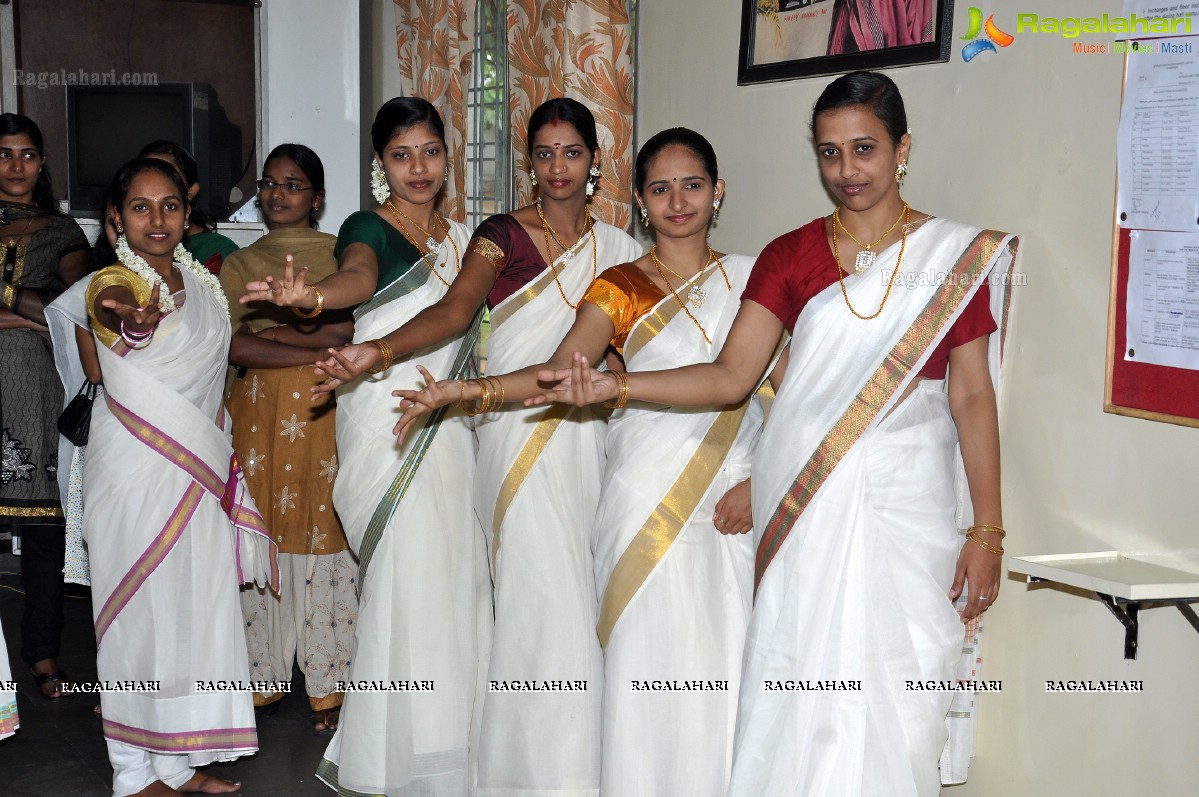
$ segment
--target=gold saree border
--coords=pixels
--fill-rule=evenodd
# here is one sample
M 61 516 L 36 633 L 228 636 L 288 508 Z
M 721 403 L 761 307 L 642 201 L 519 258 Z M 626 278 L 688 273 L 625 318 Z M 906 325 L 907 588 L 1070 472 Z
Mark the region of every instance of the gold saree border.
M 606 648 L 616 624 L 627 606 L 663 558 L 698 507 L 734 443 L 749 405 L 753 399 L 752 395 L 733 407 L 726 407 L 711 425 L 687 464 L 670 488 L 622 553 L 609 578 L 602 600 L 597 630 L 601 646 Z
M 554 433 L 576 408 L 563 404 L 554 404 L 546 412 L 523 445 L 513 464 L 506 475 L 499 491 L 492 522 L 492 561 L 493 573 L 498 560 L 503 522 L 520 488 L 547 447 Z
M 679 302 L 671 293 L 666 293 L 653 309 L 639 320 L 629 336 L 624 349 L 626 358 L 629 358 L 645 346 L 683 310 Z M 694 284 L 698 287 L 705 284 L 720 271 L 712 268 L 700 281 Z M 711 269 L 711 264 L 707 268 Z
M 552 265 L 547 265 L 546 269 L 519 291 L 513 294 L 491 310 L 490 318 L 493 329 L 499 326 L 540 295 L 555 279 L 555 266 L 570 253 L 573 261 L 583 251 L 585 243 L 591 241 L 598 251 L 598 237 L 591 235 L 582 237 L 571 250 L 555 259 Z M 569 267 L 569 263 L 561 269 Z
M 888 402 L 902 386 L 918 360 L 931 346 L 993 257 L 1007 233 L 984 229 L 976 236 L 959 257 L 950 273 L 960 277 L 945 280 L 859 392 L 842 415 L 833 425 L 801 469 L 768 522 L 757 550 L 754 588 L 755 594 L 767 569 L 801 515 L 835 467 L 858 441 Z

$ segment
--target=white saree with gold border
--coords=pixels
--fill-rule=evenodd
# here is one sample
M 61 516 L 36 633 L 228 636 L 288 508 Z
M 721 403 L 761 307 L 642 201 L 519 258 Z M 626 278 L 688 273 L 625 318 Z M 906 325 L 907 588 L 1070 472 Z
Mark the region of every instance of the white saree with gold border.
M 490 590 L 483 539 L 470 504 L 475 468 L 475 441 L 465 418 L 457 407 L 424 416 L 400 449 L 392 432 L 400 402 L 390 394 L 394 389 L 419 389 L 423 384 L 418 363 L 440 378 L 459 376 L 467 369 L 476 329 L 397 359 L 388 371 L 364 377 L 338 391 L 336 438 L 341 466 L 334 488 L 334 502 L 352 551 L 359 557 L 359 611 L 349 678 L 339 724 L 317 774 L 341 795 L 431 796 L 458 797 L 472 789 L 472 762 L 491 625 Z M 420 260 L 356 311 L 354 342 L 382 337 L 443 297 L 449 288 Z M 434 264 L 448 283 L 455 277 L 455 249 L 446 244 Z M 464 253 L 470 236 L 463 224 L 449 224 L 458 252 Z
M 753 504 L 757 542 L 756 597 L 747 637 L 730 794 L 745 797 L 773 794 L 891 797 L 930 797 L 939 793 L 938 761 L 947 742 L 946 717 L 953 693 L 910 689 L 911 682 L 953 681 L 966 633 L 948 596 L 961 540 L 958 516 L 960 468 L 955 466 L 957 436 L 942 380 L 920 382 L 900 404 L 898 400 L 985 278 L 1012 273 L 1018 238 L 934 218 L 908 235 L 901 271 L 882 315 L 868 322 L 852 316 L 836 284 L 814 297 L 796 321 L 787 371 L 753 462 Z M 885 250 L 873 270 L 844 279 L 850 300 L 860 312 L 872 312 L 882 302 L 899 247 Z M 992 308 L 1001 331 L 992 336 L 992 365 L 996 367 L 1007 320 L 1006 280 L 992 279 Z
M 153 684 L 150 692 L 104 692 L 102 699 L 104 738 L 156 753 L 185 755 L 192 768 L 256 752 L 257 742 L 237 583 L 248 580 L 278 588 L 276 552 L 246 488 L 230 442 L 230 424 L 221 402 L 231 333 L 229 317 L 208 288 L 184 269 L 185 300 L 161 320 L 149 345 L 133 352 L 119 338 L 112 349 L 96 343 L 106 390 L 94 403 L 83 487 L 84 531 L 92 563 L 92 596 L 97 638 L 97 669 L 100 681 Z M 74 286 L 48 308 L 60 371 L 79 369 L 73 326 L 87 327 L 86 280 Z
M 751 453 L 762 428 L 762 407 L 756 395 L 730 407 L 664 407 L 634 403 L 614 413 L 608 428 L 608 460 L 593 532 L 597 589 L 602 599 L 597 629 L 604 651 L 602 794 L 648 797 L 721 797 L 727 791 L 744 638 L 752 600 L 753 543 L 751 534 L 719 534 L 712 521 L 716 504 L 731 487 L 749 478 Z M 715 359 L 732 325 L 754 258 L 732 255 L 722 259 L 732 290 L 714 264 L 696 282 L 707 295 L 700 306 L 689 306 L 693 321 L 669 294 L 635 324 L 623 352 L 629 372 L 668 369 Z M 707 343 L 695 321 L 704 327 L 713 343 Z
M 494 585 L 495 625 L 479 756 L 479 793 L 488 797 L 549 794 L 560 797 L 596 795 L 599 784 L 602 659 L 595 631 L 597 605 L 588 532 L 597 504 L 603 460 L 604 421 L 590 409 L 560 406 L 528 408 L 513 403 L 478 420 L 479 458 L 474 504 L 487 536 Z M 590 234 L 532 281 L 492 309 L 487 371 L 498 375 L 548 360 L 574 322 L 576 311 L 565 303 L 553 278 L 556 270 L 562 291 L 573 304 L 583 295 L 597 271 L 637 258 L 642 250 L 631 237 L 611 225 L 596 221 Z

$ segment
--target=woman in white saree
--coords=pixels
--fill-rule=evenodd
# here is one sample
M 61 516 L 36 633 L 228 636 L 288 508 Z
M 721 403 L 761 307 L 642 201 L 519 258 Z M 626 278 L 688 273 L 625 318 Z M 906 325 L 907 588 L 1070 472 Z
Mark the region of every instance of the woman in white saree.
M 617 409 L 608 425 L 608 455 L 597 513 L 591 525 L 599 609 L 597 630 L 604 652 L 602 794 L 720 796 L 727 789 L 743 641 L 750 608 L 753 569 L 749 511 L 748 463 L 761 427 L 762 411 L 756 396 L 730 405 L 665 409 L 637 404 Z M 696 132 L 676 127 L 653 136 L 642 147 L 636 162 L 637 197 L 643 220 L 654 227 L 656 243 L 648 255 L 604 271 L 587 290 L 573 326 L 548 363 L 470 382 L 442 381 L 422 391 L 401 391 L 408 409 L 398 428 L 401 433 L 425 412 L 465 398 L 495 406 L 500 397 L 515 401 L 541 393 L 535 374 L 545 367 L 568 366 L 573 350 L 598 358 L 610 344 L 623 354 L 629 372 L 710 361 L 729 333 L 753 258 L 715 253 L 707 244 L 707 233 L 724 191 L 711 145 Z
M 486 534 L 494 587 L 495 624 L 479 750 L 479 794 L 507 797 L 545 793 L 560 797 L 593 797 L 599 789 L 601 654 L 594 628 L 596 607 L 591 548 L 586 534 L 596 507 L 603 464 L 603 420 L 589 409 L 511 407 L 477 420 L 479 449 L 473 506 Z M 381 338 L 393 352 L 417 352 L 465 330 L 484 303 L 491 309 L 486 369 L 502 373 L 547 360 L 570 327 L 584 291 L 602 269 L 636 258 L 641 248 L 624 232 L 589 215 L 587 199 L 599 175 L 599 153 L 594 117 L 576 100 L 555 98 L 536 108 L 529 120 L 530 160 L 539 194 L 535 204 L 489 218 L 480 225 L 464 255 L 462 273 L 441 300 Z M 354 378 L 380 361 L 377 347 L 351 345 L 321 365 L 333 386 Z
M 117 248 L 121 264 L 104 269 L 71 289 L 51 306 L 52 332 L 61 371 L 81 375 L 80 356 L 98 356 L 105 392 L 94 404 L 83 486 L 84 530 L 90 553 L 100 682 L 132 682 L 133 690 L 102 693 L 103 727 L 114 772 L 113 795 L 235 792 L 240 785 L 194 771 L 194 767 L 255 753 L 257 743 L 237 583 L 247 579 L 278 586 L 275 550 L 245 487 L 230 441 L 222 394 L 231 330 L 226 299 L 217 280 L 179 246 L 186 223 L 186 187 L 168 164 L 140 159 L 121 168 L 111 189 L 121 240 Z M 90 328 L 99 346 L 85 336 L 79 348 L 76 331 Z
M 740 400 L 759 382 L 782 330 L 794 325 L 787 369 L 753 462 L 752 499 L 757 544 L 756 599 L 748 631 L 730 790 L 731 795 L 936 795 L 955 662 L 963 644 L 964 626 L 993 603 L 999 586 L 1001 529 L 998 429 L 994 384 L 1005 329 L 988 334 L 1008 319 L 1004 281 L 988 279 L 1014 268 L 1016 238 L 915 213 L 898 194 L 911 141 L 899 92 L 889 77 L 861 71 L 844 76 L 826 88 L 813 111 L 813 129 L 824 185 L 840 204 L 835 212 L 771 243 L 758 259 L 727 341 L 714 363 L 619 378 L 592 371 L 577 353 L 571 368 L 539 374 L 560 383 L 537 401 L 593 402 L 623 396 L 642 401 L 690 406 Z M 968 491 L 974 521 L 960 550 L 956 497 Z M 959 616 L 952 605 L 969 583 L 969 598 Z M 955 468 L 955 443 L 959 443 L 961 468 Z
M 351 214 L 342 225 L 335 250 L 340 270 L 311 287 L 287 268 L 283 281 L 249 282 L 243 301 L 262 300 L 298 307 L 297 313 L 308 318 L 324 309 L 356 305 L 354 341 L 383 356 L 369 377 L 338 390 L 336 435 L 340 462 L 333 500 L 351 547 L 359 558 L 358 586 L 360 601 L 350 673 L 338 728 L 317 771 L 318 776 L 341 795 L 440 795 L 456 797 L 472 789 L 472 763 L 491 622 L 488 579 L 482 536 L 470 506 L 476 444 L 461 412 L 432 416 L 408 446 L 398 449 L 380 412 L 393 389 L 416 384 L 420 378 L 406 352 L 393 352 L 378 338 L 441 299 L 458 277 L 469 236 L 465 226 L 443 218 L 435 205 L 448 169 L 443 122 L 433 106 L 421 98 L 396 98 L 382 105 L 370 130 L 376 157 L 372 185 L 380 208 Z M 412 355 L 435 360 L 451 372 L 464 373 L 474 349 L 474 326 L 415 351 Z

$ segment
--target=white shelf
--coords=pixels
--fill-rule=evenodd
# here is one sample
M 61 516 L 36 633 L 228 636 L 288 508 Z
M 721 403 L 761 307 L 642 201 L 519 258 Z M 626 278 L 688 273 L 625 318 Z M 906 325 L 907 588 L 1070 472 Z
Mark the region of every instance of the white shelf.
M 1199 599 L 1199 573 L 1161 564 L 1150 559 L 1158 557 L 1150 554 L 1128 554 L 1115 551 L 1016 557 L 1009 560 L 1009 571 L 1033 578 L 1051 581 L 1092 591 L 1128 601 Z

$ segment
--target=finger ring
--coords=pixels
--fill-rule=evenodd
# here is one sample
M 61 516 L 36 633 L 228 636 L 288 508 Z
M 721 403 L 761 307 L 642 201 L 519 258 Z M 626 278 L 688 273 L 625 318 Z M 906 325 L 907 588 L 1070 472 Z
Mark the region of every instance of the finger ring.
M 989 596 L 983 595 L 981 595 L 977 598 L 981 601 L 985 601 L 989 600 Z

